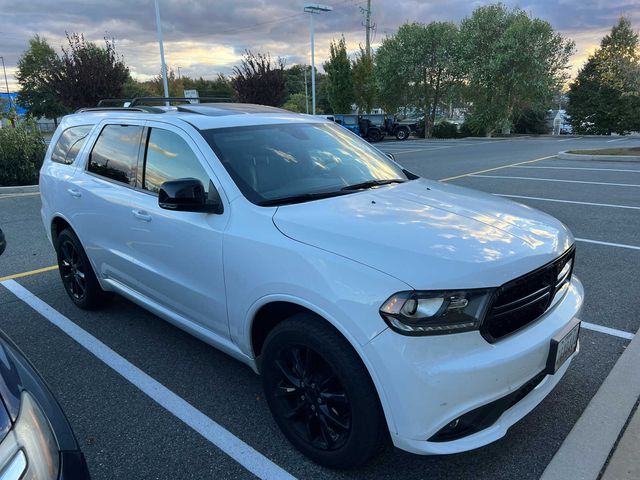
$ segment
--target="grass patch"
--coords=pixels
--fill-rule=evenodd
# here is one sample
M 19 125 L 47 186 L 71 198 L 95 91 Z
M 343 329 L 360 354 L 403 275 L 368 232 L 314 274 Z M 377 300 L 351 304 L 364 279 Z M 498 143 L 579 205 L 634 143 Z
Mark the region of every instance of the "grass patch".
M 640 156 L 640 147 L 631 147 L 629 148 L 610 148 L 606 149 L 586 150 L 575 150 L 566 152 L 572 154 L 595 155 L 607 155 L 630 156 Z

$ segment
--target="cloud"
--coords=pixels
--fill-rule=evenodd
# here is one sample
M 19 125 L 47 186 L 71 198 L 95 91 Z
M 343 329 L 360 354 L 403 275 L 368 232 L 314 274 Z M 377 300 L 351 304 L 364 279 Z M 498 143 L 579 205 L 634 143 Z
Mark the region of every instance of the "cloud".
M 303 1 L 291 0 L 160 0 L 166 59 L 170 68 L 180 66 L 183 74 L 198 77 L 213 78 L 219 73 L 230 73 L 245 49 L 271 53 L 273 57 L 282 56 L 288 64 L 309 63 L 309 17 L 302 12 Z M 29 38 L 35 34 L 46 37 L 56 49 L 65 43 L 65 31 L 83 33 L 88 40 L 99 41 L 106 36 L 115 39 L 117 49 L 124 57 L 132 72 L 140 78 L 149 78 L 159 73 L 159 54 L 156 35 L 154 2 L 150 0 L 112 0 L 108 1 L 58 0 L 31 0 L 20 2 L 13 0 L 0 0 L 0 55 L 4 56 L 12 90 L 15 83 L 15 65 L 20 55 L 27 47 Z M 622 13 L 629 15 L 636 26 L 640 23 L 640 11 L 635 0 L 525 0 L 504 2 L 510 6 L 520 6 L 533 15 L 549 21 L 557 30 L 576 41 L 578 49 L 573 59 L 574 72 Z M 374 45 L 407 21 L 428 22 L 434 20 L 460 21 L 476 7 L 490 2 L 455 0 L 444 2 L 437 0 L 407 0 L 392 2 L 373 0 Z M 316 64 L 319 68 L 328 55 L 329 42 L 344 33 L 350 51 L 355 52 L 359 44 L 364 42 L 362 6 L 367 4 L 365 0 L 322 0 L 334 6 L 334 11 L 316 16 Z

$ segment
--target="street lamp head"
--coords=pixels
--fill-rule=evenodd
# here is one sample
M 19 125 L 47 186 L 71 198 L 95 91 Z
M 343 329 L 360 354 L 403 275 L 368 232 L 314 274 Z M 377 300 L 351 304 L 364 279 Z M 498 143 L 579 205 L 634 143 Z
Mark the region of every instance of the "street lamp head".
M 318 14 L 324 12 L 328 12 L 333 10 L 333 7 L 328 5 L 324 5 L 315 3 L 306 3 L 304 6 L 304 12 Z

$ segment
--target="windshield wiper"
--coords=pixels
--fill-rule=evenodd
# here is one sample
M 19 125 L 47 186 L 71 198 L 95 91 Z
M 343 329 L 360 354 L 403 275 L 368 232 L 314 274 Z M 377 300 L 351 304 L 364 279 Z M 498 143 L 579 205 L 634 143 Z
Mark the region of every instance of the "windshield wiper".
M 306 193 L 297 195 L 279 198 L 265 200 L 257 204 L 260 206 L 275 206 L 288 204 L 301 203 L 308 201 L 344 195 L 348 192 L 342 191 L 332 191 L 330 192 Z
M 348 191 L 364 189 L 371 188 L 377 186 L 385 185 L 393 183 L 403 183 L 407 180 L 403 179 L 386 179 L 384 180 L 371 180 L 351 185 L 346 186 L 341 189 L 343 191 Z

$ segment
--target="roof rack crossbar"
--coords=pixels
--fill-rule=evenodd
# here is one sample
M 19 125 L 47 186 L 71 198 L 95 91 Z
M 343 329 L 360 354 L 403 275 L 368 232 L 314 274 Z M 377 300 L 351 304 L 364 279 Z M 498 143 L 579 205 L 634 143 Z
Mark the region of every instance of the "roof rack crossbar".
M 213 102 L 211 103 L 220 102 L 234 102 L 231 98 L 227 97 L 211 96 L 205 96 L 201 97 L 137 97 L 131 100 L 130 107 L 140 106 L 139 103 L 156 102 L 178 102 L 189 103 L 194 100 L 202 103 Z

